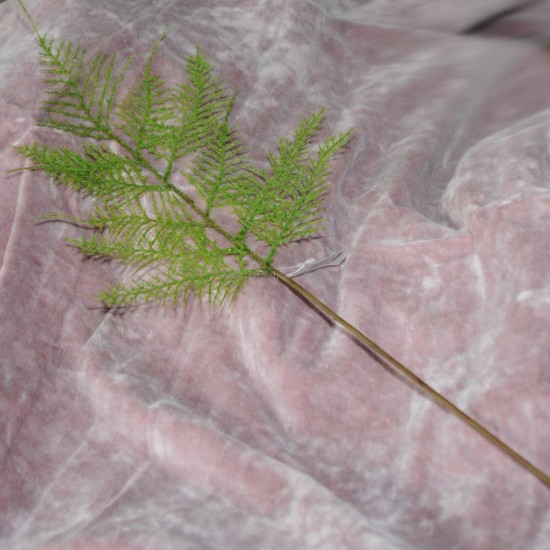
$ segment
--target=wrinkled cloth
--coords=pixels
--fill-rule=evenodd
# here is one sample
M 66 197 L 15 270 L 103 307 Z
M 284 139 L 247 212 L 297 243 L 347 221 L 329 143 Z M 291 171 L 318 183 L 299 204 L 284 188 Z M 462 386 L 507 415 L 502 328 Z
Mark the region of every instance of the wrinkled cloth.
M 126 275 L 111 263 L 85 260 L 65 241 L 80 234 L 77 227 L 60 223 L 37 224 L 34 219 L 51 212 L 80 213 L 90 201 L 53 185 L 42 172 L 5 173 L 25 163 L 11 146 L 40 140 L 77 146 L 80 140 L 37 127 L 44 92 L 35 37 L 17 2 L 9 0 L 0 7 L 0 547 L 12 549 L 165 549 L 182 548 L 335 549 L 546 549 L 550 543 L 550 490 L 471 430 L 398 377 L 275 279 L 251 279 L 231 307 L 214 311 L 192 298 L 184 308 L 145 306 L 118 312 L 104 310 L 92 296 Z M 550 4 L 504 0 L 422 1 L 191 0 L 115 2 L 104 0 L 28 0 L 28 7 L 41 32 L 78 41 L 94 54 L 100 49 L 143 62 L 161 31 L 168 30 L 153 67 L 171 83 L 184 79 L 183 60 L 199 44 L 225 82 L 239 90 L 232 119 L 254 160 L 263 164 L 281 136 L 290 136 L 300 116 L 326 105 L 326 131 L 355 129 L 354 140 L 333 165 L 323 237 L 289 246 L 277 256 L 277 266 L 293 266 L 345 250 L 346 263 L 309 272 L 296 280 L 465 411 L 546 472 L 550 472 L 550 62 L 540 21 L 549 20 Z

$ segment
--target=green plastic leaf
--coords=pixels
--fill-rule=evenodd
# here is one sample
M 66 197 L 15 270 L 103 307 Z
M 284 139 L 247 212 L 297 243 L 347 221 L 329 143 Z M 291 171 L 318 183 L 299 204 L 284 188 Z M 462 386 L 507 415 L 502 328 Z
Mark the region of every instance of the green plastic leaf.
M 182 305 L 192 293 L 214 305 L 232 301 L 250 276 L 269 276 L 277 251 L 285 244 L 312 236 L 322 229 L 322 212 L 330 165 L 335 155 L 349 142 L 350 132 L 328 137 L 315 148 L 313 144 L 325 117 L 322 110 L 300 120 L 291 139 L 280 139 L 277 153 L 268 153 L 269 171 L 254 165 L 230 120 L 237 93 L 229 91 L 217 76 L 199 48 L 184 61 L 188 81 L 170 88 L 154 70 L 154 60 L 165 34 L 156 42 L 136 82 L 129 86 L 121 99 L 117 98 L 131 60 L 119 66 L 115 56 L 100 53 L 88 58 L 84 48 L 37 33 L 48 88 L 41 125 L 84 138 L 80 150 L 41 143 L 19 146 L 16 150 L 31 163 L 26 169 L 40 170 L 52 178 L 56 184 L 91 196 L 95 202 L 84 219 L 56 213 L 51 219 L 70 221 L 92 232 L 71 242 L 83 255 L 115 260 L 129 269 L 128 281 L 104 291 L 99 298 L 110 307 L 152 301 Z M 228 228 L 219 224 L 230 213 Z

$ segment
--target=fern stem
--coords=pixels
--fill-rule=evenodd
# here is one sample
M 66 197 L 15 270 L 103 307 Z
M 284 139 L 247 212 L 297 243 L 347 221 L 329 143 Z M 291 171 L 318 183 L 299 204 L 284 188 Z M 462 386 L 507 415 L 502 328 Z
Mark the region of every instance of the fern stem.
M 516 451 L 438 392 L 350 323 L 341 317 L 323 302 L 291 278 L 271 267 L 272 274 L 283 283 L 298 294 L 312 306 L 342 328 L 350 335 L 405 378 L 426 395 L 431 398 L 445 410 L 456 416 L 460 420 L 469 426 L 490 443 L 505 454 L 547 486 L 550 487 L 550 476 L 529 461 Z

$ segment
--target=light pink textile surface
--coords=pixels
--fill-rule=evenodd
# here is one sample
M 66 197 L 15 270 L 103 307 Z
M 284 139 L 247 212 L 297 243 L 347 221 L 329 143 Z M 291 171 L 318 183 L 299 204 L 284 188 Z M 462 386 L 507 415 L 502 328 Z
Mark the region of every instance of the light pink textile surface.
M 84 260 L 63 240 L 79 233 L 72 225 L 33 223 L 36 217 L 54 211 L 78 213 L 85 201 L 52 185 L 42 173 L 5 174 L 22 163 L 10 146 L 42 139 L 53 145 L 64 141 L 62 136 L 36 127 L 43 95 L 34 36 L 15 0 L 0 3 L 0 543 L 2 549 L 342 548 L 359 549 L 546 549 L 550 547 L 550 490 L 386 369 L 275 280 L 251 280 L 231 309 L 213 313 L 193 300 L 182 310 L 142 307 L 120 314 L 104 312 L 91 296 L 123 275 L 114 265 Z M 526 6 L 526 19 L 512 19 L 522 28 L 550 12 L 546 2 L 530 12 L 525 1 L 310 2 L 303 0 L 133 0 L 28 0 L 28 6 L 41 30 L 81 42 L 91 53 L 103 49 L 144 59 L 159 34 L 168 27 L 155 67 L 171 82 L 183 79 L 182 60 L 198 42 L 226 82 L 239 88 L 234 118 L 243 140 L 259 163 L 294 126 L 300 116 L 326 105 L 330 131 L 355 128 L 354 142 L 336 164 L 328 198 L 327 228 L 323 238 L 291 247 L 276 259 L 281 268 L 346 249 L 347 263 L 300 277 L 300 282 L 423 378 L 540 467 L 550 472 L 550 56 L 534 41 L 457 34 L 498 12 Z

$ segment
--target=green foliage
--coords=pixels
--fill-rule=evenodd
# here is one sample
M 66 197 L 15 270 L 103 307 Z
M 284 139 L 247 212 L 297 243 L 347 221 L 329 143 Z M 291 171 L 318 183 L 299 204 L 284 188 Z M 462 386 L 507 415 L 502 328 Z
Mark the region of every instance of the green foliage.
M 272 264 L 280 246 L 315 235 L 322 227 L 321 216 L 331 160 L 350 140 L 351 131 L 328 137 L 313 152 L 312 144 L 320 129 L 324 115 L 322 110 L 300 120 L 292 138 L 279 140 L 278 152 L 268 154 L 269 170 L 253 165 L 229 120 L 236 96 L 213 74 L 210 64 L 199 49 L 185 60 L 188 82 L 171 88 L 153 70 L 154 59 L 164 35 L 155 43 L 138 80 L 119 101 L 118 96 L 132 59 L 119 67 L 115 55 L 97 54 L 89 60 L 84 49 L 67 41 L 56 41 L 37 32 L 34 22 L 49 91 L 43 107 L 46 115 L 39 125 L 85 138 L 81 150 L 37 144 L 16 147 L 21 155 L 32 162 L 27 169 L 44 171 L 56 184 L 88 194 L 96 200 L 87 218 L 76 220 L 93 232 L 72 242 L 84 255 L 113 259 L 133 270 L 133 280 L 102 292 L 100 299 L 110 306 L 149 301 L 184 303 L 191 292 L 217 305 L 233 298 L 249 276 L 269 276 L 274 270 Z M 218 220 L 230 218 L 227 228 Z M 59 219 L 75 219 L 61 215 L 53 215 Z

